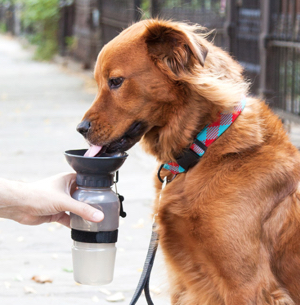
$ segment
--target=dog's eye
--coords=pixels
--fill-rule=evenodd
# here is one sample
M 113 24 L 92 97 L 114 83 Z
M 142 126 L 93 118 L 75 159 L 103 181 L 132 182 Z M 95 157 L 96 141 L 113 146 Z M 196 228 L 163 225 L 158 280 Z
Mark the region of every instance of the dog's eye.
M 124 78 L 122 77 L 118 77 L 116 78 L 110 78 L 108 82 L 108 84 L 110 89 L 114 89 L 119 88 L 122 84 L 124 80 Z

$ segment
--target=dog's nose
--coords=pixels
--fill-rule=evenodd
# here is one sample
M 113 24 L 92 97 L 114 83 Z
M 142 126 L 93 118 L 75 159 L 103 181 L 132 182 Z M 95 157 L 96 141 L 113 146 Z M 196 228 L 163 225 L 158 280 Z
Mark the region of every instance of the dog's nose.
M 77 131 L 83 135 L 85 137 L 87 133 L 91 126 L 91 123 L 89 121 L 85 120 L 84 120 L 78 124 L 76 130 L 77 128 Z

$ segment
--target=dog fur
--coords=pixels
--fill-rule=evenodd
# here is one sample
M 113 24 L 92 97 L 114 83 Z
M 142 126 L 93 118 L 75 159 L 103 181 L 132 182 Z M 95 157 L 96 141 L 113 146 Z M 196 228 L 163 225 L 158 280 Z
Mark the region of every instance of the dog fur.
M 171 304 L 176 305 L 219 305 L 270 304 L 283 305 L 300 304 L 300 195 L 299 191 L 300 161 L 298 150 L 291 144 L 280 120 L 263 101 L 248 96 L 245 109 L 229 129 L 210 146 L 200 162 L 186 173 L 180 174 L 163 190 L 160 204 L 158 199 L 162 184 L 155 178 L 157 196 L 154 211 L 158 216 L 160 243 L 165 257 L 171 288 Z M 95 69 L 95 76 L 99 90 L 94 102 L 82 120 L 90 121 L 90 127 L 85 136 L 90 143 L 105 146 L 108 152 L 125 151 L 141 139 L 145 150 L 155 156 L 159 164 L 176 159 L 205 125 L 215 121 L 219 112 L 230 112 L 247 92 L 249 84 L 242 75 L 242 67 L 225 52 L 208 41 L 202 27 L 162 20 L 144 20 L 131 26 L 106 45 L 99 54 Z M 122 84 L 114 87 L 110 85 L 115 79 Z M 171 177 L 171 173 L 163 169 L 162 175 Z

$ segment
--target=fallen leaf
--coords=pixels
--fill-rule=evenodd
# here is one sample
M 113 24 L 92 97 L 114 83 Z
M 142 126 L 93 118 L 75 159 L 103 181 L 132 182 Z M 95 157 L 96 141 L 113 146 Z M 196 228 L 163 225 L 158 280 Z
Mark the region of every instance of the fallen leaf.
M 31 294 L 29 293 L 36 294 L 37 292 L 37 291 L 31 287 L 27 286 L 24 286 L 24 292 L 27 294 Z
M 155 294 L 160 294 L 162 292 L 160 288 L 156 286 L 151 286 L 150 289 L 151 292 Z
M 22 276 L 20 275 L 16 275 L 14 279 L 15 281 L 22 282 L 24 280 Z
M 118 292 L 112 295 L 107 297 L 106 300 L 110 302 L 120 302 L 125 300 L 125 297 L 122 292 Z
M 73 273 L 73 269 L 69 268 L 62 268 L 62 269 L 64 272 Z
M 97 296 L 93 296 L 92 299 L 93 302 L 98 303 L 100 301 L 98 297 Z
M 36 282 L 37 283 L 43 284 L 46 283 L 52 283 L 53 281 L 53 280 L 46 276 L 34 276 L 30 279 Z
M 99 291 L 104 294 L 107 295 L 111 295 L 111 292 L 107 289 L 102 287 L 98 289 L 100 290 Z

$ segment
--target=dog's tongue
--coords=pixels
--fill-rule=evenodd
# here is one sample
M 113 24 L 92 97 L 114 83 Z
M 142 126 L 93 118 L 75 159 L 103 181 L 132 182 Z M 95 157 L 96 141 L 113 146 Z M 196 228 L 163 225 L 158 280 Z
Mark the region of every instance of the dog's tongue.
M 94 157 L 99 153 L 102 148 L 102 146 L 91 145 L 89 149 L 88 149 L 84 155 L 86 157 Z

